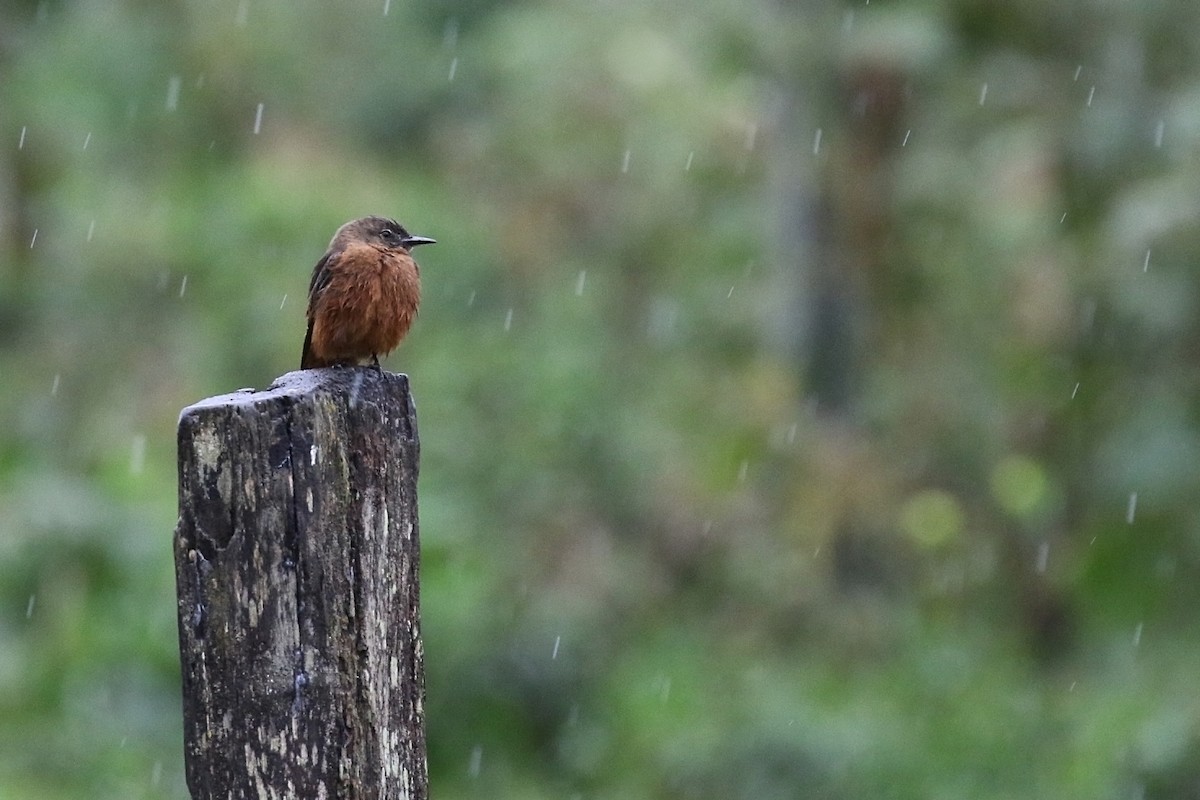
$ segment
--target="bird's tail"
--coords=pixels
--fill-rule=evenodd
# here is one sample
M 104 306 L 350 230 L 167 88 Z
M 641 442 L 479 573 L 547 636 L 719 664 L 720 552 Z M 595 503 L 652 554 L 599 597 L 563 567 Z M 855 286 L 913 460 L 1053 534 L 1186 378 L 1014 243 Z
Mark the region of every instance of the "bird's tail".
M 313 354 L 311 346 L 313 330 L 313 322 L 310 318 L 303 346 L 300 366 L 301 370 L 321 367 L 325 364 L 318 359 Z

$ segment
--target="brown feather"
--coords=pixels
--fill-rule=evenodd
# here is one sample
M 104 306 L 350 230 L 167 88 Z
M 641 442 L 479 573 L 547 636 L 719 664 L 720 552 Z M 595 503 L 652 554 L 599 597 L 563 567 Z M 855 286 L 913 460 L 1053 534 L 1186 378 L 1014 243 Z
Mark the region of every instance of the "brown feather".
M 419 273 L 416 263 L 407 252 L 354 241 L 339 253 L 331 253 L 323 268 L 326 279 L 323 286 L 310 298 L 310 329 L 302 365 L 307 361 L 310 367 L 357 362 L 363 359 L 385 355 L 394 349 L 406 335 L 416 315 L 420 299 Z

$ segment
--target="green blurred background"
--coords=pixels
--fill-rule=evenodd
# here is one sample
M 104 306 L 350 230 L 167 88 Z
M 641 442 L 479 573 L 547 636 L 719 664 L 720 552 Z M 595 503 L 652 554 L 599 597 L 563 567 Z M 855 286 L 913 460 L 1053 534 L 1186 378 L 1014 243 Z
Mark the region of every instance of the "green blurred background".
M 435 798 L 1200 798 L 1200 504 L 1199 373 L 1200 4 L 1188 2 L 641 0 L 363 1 L 0 1 L 0 799 L 184 798 L 171 535 L 176 516 L 175 423 L 182 406 L 245 386 L 264 388 L 298 363 L 308 274 L 338 224 L 365 213 L 390 214 L 441 243 L 419 251 L 426 293 L 419 323 L 386 366 L 412 375 L 422 437 L 421 507 L 431 789 Z

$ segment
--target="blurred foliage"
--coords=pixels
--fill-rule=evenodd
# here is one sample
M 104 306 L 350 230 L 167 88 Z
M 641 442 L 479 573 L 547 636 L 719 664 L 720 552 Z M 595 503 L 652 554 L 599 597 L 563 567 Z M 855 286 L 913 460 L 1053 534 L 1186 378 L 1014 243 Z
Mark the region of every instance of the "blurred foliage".
M 388 364 L 413 376 L 422 432 L 421 519 L 431 781 L 436 798 L 1192 798 L 1200 781 L 1200 705 L 1191 689 L 1200 640 L 1194 617 L 1200 594 L 1197 254 L 1200 250 L 1200 6 L 1178 0 L 1137 4 L 972 0 L 848 3 L 391 1 L 334 4 L 201 0 L 173 3 L 0 1 L 0 798 L 184 798 L 171 536 L 175 513 L 174 424 L 183 405 L 244 386 L 263 387 L 298 363 L 308 271 L 339 223 L 366 213 L 390 214 L 441 243 L 420 253 L 426 294 L 418 327 Z

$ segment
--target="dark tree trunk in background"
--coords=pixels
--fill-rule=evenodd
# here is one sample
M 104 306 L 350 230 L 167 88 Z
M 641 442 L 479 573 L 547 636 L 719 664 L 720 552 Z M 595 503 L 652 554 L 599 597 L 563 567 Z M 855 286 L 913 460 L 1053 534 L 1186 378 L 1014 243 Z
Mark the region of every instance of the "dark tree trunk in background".
M 809 377 L 820 408 L 838 414 L 852 411 L 863 384 L 861 374 L 870 359 L 870 352 L 892 334 L 886 312 L 897 303 L 893 246 L 895 221 L 892 163 L 900 149 L 904 133 L 902 124 L 906 76 L 892 65 L 859 64 L 847 68 L 838 88 L 839 138 L 831 146 L 829 168 L 823 176 L 823 223 L 829 231 L 823 242 L 826 250 L 818 261 Z
M 796 77 L 780 111 L 787 152 L 777 161 L 779 206 L 783 209 L 780 259 L 793 267 L 788 294 L 793 300 L 786 327 L 797 339 L 786 347 L 798 355 L 805 390 L 817 409 L 832 417 L 853 417 L 872 351 L 890 336 L 887 312 L 896 302 L 898 279 L 892 253 L 895 227 L 892 165 L 905 140 L 904 115 L 908 77 L 899 65 L 862 61 L 836 66 L 834 56 L 826 53 L 819 68 L 797 68 L 796 75 L 837 75 L 819 82 Z
M 178 429 L 180 517 L 175 539 L 187 781 L 193 798 L 426 798 L 427 780 L 423 710 L 423 665 L 419 630 L 418 539 L 416 489 L 419 450 L 415 413 L 406 376 L 355 368 L 290 373 L 265 392 L 244 391 L 203 401 L 182 411 Z

